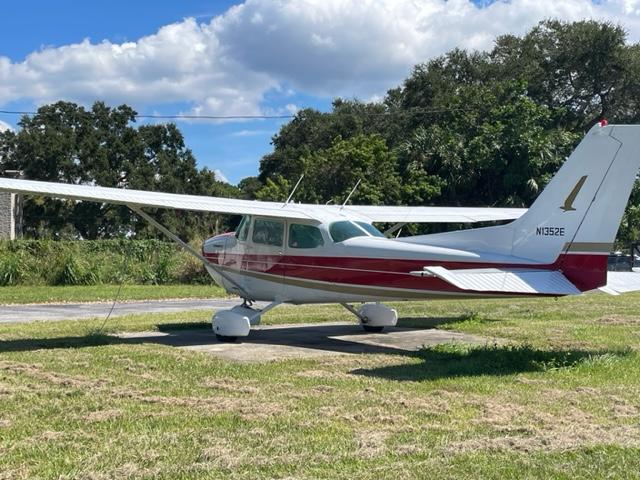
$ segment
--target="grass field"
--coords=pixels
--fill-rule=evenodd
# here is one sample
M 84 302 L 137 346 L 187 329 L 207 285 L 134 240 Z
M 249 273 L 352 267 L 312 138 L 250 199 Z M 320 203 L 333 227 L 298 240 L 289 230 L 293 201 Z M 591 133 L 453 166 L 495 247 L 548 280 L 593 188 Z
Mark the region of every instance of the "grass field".
M 0 305 L 15 304 L 38 303 L 83 302 L 113 301 L 116 297 L 120 301 L 174 298 L 218 298 L 227 296 L 223 289 L 214 285 L 182 285 L 184 284 L 158 286 L 154 285 L 125 285 L 120 289 L 119 285 L 69 286 L 10 286 L 0 287 Z
M 211 355 L 152 344 L 132 344 L 108 334 L 114 331 L 206 327 L 210 312 L 113 318 L 104 332 L 97 332 L 98 321 L 0 325 L 0 478 L 346 478 L 350 479 L 459 478 L 640 478 L 640 295 L 609 297 L 603 295 L 569 299 L 415 303 L 397 304 L 404 326 L 447 329 L 487 336 L 488 341 L 483 347 L 443 346 L 413 354 L 330 356 L 315 360 L 295 360 L 241 365 Z M 265 324 L 352 319 L 342 308 L 330 306 L 276 309 L 265 316 Z

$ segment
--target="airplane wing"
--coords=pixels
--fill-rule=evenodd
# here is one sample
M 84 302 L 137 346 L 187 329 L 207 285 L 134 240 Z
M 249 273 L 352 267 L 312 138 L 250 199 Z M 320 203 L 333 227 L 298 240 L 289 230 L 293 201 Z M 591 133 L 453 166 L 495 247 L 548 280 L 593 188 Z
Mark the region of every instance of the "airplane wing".
M 345 207 L 343 211 L 350 212 L 367 218 L 372 222 L 389 223 L 470 223 L 488 221 L 512 220 L 518 218 L 528 210 L 524 208 L 467 207 L 401 206 L 370 206 L 350 205 Z
M 230 214 L 240 214 L 259 215 L 289 218 L 302 218 L 313 219 L 314 215 L 282 207 L 284 203 L 266 202 L 249 200 L 167 193 L 117 188 L 111 188 L 88 185 L 64 184 L 62 183 L 0 178 L 0 191 L 97 202 L 137 206 L 173 209 Z
M 527 209 L 467 207 L 446 207 L 356 206 L 350 205 L 343 208 L 335 205 L 319 205 L 292 203 L 286 205 L 282 202 L 272 202 L 156 192 L 127 189 L 15 179 L 0 178 L 0 191 L 79 200 L 128 205 L 138 207 L 149 207 L 233 214 L 261 215 L 284 218 L 324 220 L 327 216 L 341 215 L 358 218 L 370 222 L 407 223 L 470 223 L 484 221 L 511 220 L 520 217 Z
M 499 269 L 495 268 L 450 270 L 440 266 L 427 266 L 422 270 L 409 272 L 415 276 L 437 277 L 462 290 L 473 292 L 493 292 L 523 294 L 574 295 L 583 293 L 559 271 L 528 269 Z

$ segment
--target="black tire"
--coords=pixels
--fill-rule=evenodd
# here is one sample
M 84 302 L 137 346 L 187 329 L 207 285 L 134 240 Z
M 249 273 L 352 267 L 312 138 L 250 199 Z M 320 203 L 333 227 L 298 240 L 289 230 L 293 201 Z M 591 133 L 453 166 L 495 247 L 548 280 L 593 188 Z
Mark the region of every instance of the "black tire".
M 228 336 L 217 334 L 216 335 L 218 341 L 228 343 L 233 343 L 237 342 L 238 338 L 237 336 Z
M 365 331 L 371 333 L 380 333 L 384 330 L 384 326 L 372 326 L 364 324 L 362 326 Z

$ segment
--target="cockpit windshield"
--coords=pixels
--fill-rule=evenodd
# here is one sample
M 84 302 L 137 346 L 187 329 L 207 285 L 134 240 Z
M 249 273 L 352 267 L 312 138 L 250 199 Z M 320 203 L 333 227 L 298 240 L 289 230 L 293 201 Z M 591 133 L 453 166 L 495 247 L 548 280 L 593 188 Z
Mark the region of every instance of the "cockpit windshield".
M 359 226 L 367 231 L 371 236 L 378 237 L 383 237 L 384 239 L 384 234 L 371 224 L 366 223 L 366 222 L 357 221 L 353 223 L 355 223 Z
M 329 227 L 329 232 L 334 242 L 339 243 L 352 238 L 364 236 L 368 236 L 385 237 L 381 232 L 371 225 L 364 222 L 355 222 L 347 220 L 343 221 L 339 221 L 332 223 Z

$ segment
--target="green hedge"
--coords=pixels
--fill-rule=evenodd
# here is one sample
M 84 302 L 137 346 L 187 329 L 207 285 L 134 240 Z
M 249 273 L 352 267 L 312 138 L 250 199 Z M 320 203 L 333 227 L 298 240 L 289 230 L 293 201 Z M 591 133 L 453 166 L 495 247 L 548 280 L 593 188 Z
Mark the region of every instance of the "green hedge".
M 161 284 L 184 283 L 208 284 L 213 282 L 200 262 L 174 244 L 155 240 L 140 240 L 61 241 L 43 240 L 17 240 L 15 241 L 0 241 L 0 286 L 15 285 L 88 285 L 121 283 L 138 284 Z

